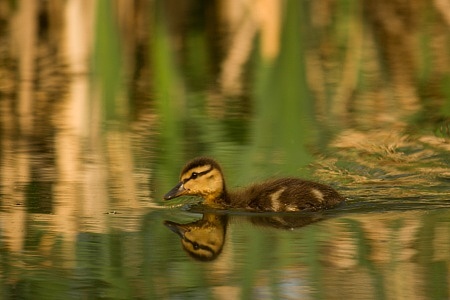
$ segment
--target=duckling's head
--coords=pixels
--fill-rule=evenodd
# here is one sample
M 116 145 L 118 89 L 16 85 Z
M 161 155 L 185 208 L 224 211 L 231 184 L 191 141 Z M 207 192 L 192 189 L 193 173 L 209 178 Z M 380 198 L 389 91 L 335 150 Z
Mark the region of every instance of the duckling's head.
M 214 206 L 215 203 L 217 206 L 217 201 L 224 197 L 226 192 L 224 178 L 219 164 L 211 158 L 204 157 L 200 157 L 194 159 L 187 163 L 187 164 L 183 169 L 180 176 L 180 182 L 164 196 L 165 201 L 184 195 L 199 196 L 205 199 L 206 204 Z

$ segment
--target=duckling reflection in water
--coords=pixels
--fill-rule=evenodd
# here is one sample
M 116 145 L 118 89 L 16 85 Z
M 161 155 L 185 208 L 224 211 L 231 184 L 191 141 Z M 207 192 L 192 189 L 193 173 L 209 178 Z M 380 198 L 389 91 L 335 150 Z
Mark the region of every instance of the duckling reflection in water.
M 180 237 L 183 249 L 193 258 L 200 261 L 214 261 L 222 252 L 226 238 L 228 222 L 228 215 L 219 215 L 211 213 L 205 213 L 201 219 L 187 224 L 181 224 L 165 220 L 164 225 L 166 226 Z M 300 218 L 296 215 L 289 214 L 267 215 L 259 215 L 244 217 L 256 226 L 269 227 L 280 229 L 292 229 L 302 227 L 318 221 L 322 220 L 323 216 L 316 213 L 309 213 Z
M 164 224 L 171 230 L 180 236 L 182 245 L 186 252 L 192 257 L 197 260 L 206 261 L 211 261 L 217 258 L 224 246 L 228 217 L 227 215 L 205 214 L 202 219 L 186 224 L 180 224 L 169 221 L 165 221 Z
M 340 194 L 331 187 L 318 183 L 297 178 L 284 178 L 272 180 L 253 185 L 241 190 L 230 192 L 227 190 L 223 174 L 220 166 L 214 159 L 203 157 L 192 159 L 183 169 L 180 176 L 180 182 L 163 197 L 168 200 L 184 195 L 199 196 L 204 199 L 204 204 L 211 207 L 220 208 L 238 208 L 256 211 L 290 212 L 308 210 L 319 210 L 334 207 L 345 200 Z

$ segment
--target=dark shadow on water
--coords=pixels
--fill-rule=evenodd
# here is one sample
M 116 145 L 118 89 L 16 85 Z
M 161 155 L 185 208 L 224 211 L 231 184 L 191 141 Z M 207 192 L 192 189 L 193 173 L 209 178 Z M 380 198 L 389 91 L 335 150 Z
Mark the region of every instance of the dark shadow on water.
M 197 260 L 202 261 L 212 261 L 219 257 L 225 244 L 230 219 L 237 219 L 250 223 L 254 226 L 260 227 L 273 228 L 281 230 L 293 230 L 321 221 L 330 217 L 327 213 L 329 211 L 313 212 L 278 213 L 272 212 L 264 212 L 258 213 L 239 210 L 223 210 L 213 209 L 200 205 L 196 205 L 189 208 L 189 212 L 202 215 L 202 218 L 188 223 L 178 223 L 168 220 L 164 221 L 164 225 L 179 236 L 181 240 L 182 247 L 188 255 Z
M 348 200 L 345 206 L 340 207 L 333 211 L 337 214 L 372 213 L 403 211 L 423 210 L 450 209 L 450 199 L 438 199 L 434 196 L 414 196 L 400 198 L 380 197 L 376 198 L 370 197 L 363 197 Z
M 230 219 L 242 221 L 246 222 L 258 227 L 271 228 L 277 229 L 282 231 L 298 229 L 324 220 L 346 216 L 390 212 L 395 212 L 419 210 L 442 209 L 446 209 L 450 208 L 450 200 L 437 200 L 431 197 L 427 199 L 423 197 L 411 197 L 399 199 L 386 198 L 372 199 L 349 199 L 344 203 L 332 209 L 322 211 L 296 212 L 285 213 L 273 212 L 251 212 L 243 210 L 228 210 L 214 209 L 200 204 L 198 205 L 187 206 L 184 208 L 187 212 L 202 215 L 202 218 L 188 223 L 178 223 L 168 220 L 164 221 L 164 225 L 180 237 L 182 246 L 186 253 L 194 259 L 202 261 L 212 261 L 219 257 L 222 252 L 225 242 Z

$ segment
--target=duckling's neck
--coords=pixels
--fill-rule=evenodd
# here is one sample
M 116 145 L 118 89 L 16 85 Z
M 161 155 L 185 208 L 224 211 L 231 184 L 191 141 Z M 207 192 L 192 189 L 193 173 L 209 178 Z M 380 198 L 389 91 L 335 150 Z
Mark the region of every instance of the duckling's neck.
M 221 207 L 228 206 L 230 203 L 230 197 L 227 191 L 225 183 L 223 183 L 223 185 L 222 189 L 214 193 L 211 193 L 203 197 L 207 205 L 215 207 Z

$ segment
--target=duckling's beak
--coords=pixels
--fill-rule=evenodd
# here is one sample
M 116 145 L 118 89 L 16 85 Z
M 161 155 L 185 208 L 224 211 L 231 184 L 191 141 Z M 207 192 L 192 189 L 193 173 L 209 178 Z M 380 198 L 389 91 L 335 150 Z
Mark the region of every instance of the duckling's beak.
M 184 238 L 184 235 L 186 231 L 188 231 L 187 229 L 183 227 L 183 225 L 174 222 L 168 221 L 164 221 L 164 225 L 170 229 L 170 230 L 178 235 L 182 238 Z
M 164 198 L 165 200 L 169 200 L 177 197 L 183 195 L 186 190 L 183 185 L 183 182 L 180 182 L 166 194 L 165 194 Z

